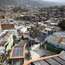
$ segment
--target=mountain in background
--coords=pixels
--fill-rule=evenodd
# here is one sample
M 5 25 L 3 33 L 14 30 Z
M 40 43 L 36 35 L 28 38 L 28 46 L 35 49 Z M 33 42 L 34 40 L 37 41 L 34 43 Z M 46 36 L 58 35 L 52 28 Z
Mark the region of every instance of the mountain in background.
M 0 6 L 6 6 L 10 5 L 23 7 L 28 7 L 32 8 L 41 7 L 46 7 L 59 5 L 58 6 L 64 5 L 64 3 L 59 3 L 53 2 L 42 0 L 0 0 Z

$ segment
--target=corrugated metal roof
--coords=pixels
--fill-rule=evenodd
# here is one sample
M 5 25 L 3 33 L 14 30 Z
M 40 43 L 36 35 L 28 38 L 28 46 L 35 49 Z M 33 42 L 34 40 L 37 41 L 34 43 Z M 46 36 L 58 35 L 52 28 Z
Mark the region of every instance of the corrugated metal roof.
M 23 48 L 19 47 L 17 47 L 13 49 L 12 57 L 23 56 Z
M 26 57 L 25 56 L 25 52 L 24 54 L 25 49 L 25 45 L 26 46 L 24 41 L 22 39 L 20 42 L 13 47 L 11 52 L 10 55 L 10 59 L 18 59 Z
M 63 51 L 62 54 L 61 52 L 59 56 L 58 54 L 58 56 L 46 59 L 33 62 L 33 65 L 65 65 L 65 53 Z
M 45 60 L 37 61 L 32 64 L 36 65 L 65 65 L 65 61 L 63 60 L 59 57 L 54 57 L 56 58 L 52 58 Z

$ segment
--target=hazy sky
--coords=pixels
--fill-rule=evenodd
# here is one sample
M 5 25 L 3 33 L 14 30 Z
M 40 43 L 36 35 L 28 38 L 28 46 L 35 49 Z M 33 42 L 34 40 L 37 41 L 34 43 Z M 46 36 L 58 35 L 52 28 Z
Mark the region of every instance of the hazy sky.
M 59 3 L 64 2 L 65 2 L 65 0 L 43 0 L 41 1 L 46 1 L 57 2 L 61 2 Z

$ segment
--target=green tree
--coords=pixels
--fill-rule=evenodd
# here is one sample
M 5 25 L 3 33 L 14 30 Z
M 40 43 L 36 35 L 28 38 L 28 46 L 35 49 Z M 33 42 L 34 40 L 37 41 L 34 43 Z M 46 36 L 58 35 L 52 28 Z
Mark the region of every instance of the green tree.
M 32 37 L 34 37 L 34 38 L 38 36 L 40 32 L 40 30 L 37 24 L 35 27 L 31 27 L 31 28 L 30 32 Z
M 65 30 L 65 20 L 63 20 L 59 22 L 58 26 L 63 30 Z

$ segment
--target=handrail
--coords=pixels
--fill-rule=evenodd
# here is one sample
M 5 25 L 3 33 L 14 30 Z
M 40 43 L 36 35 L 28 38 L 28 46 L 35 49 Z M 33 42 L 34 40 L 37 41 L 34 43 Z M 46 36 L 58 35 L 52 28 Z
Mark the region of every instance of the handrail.
M 27 61 L 29 62 L 27 62 L 22 65 L 29 65 L 31 63 L 36 61 L 48 59 L 54 57 L 59 56 L 61 54 L 57 54 L 55 55 L 44 57 L 37 58 L 33 60 L 34 59 Z

